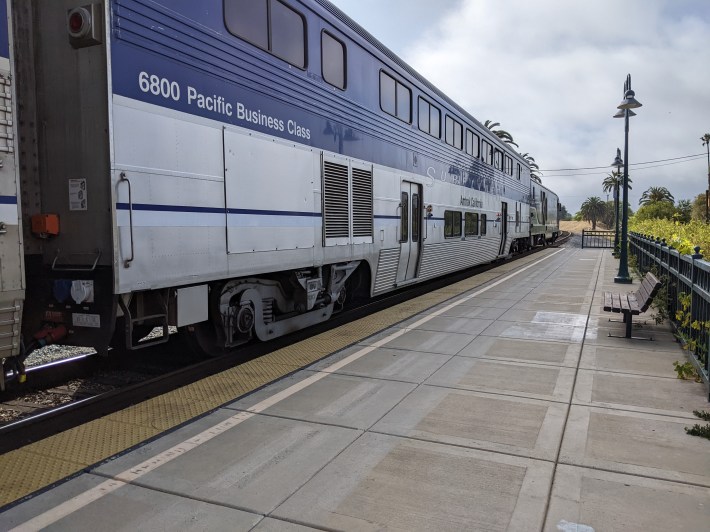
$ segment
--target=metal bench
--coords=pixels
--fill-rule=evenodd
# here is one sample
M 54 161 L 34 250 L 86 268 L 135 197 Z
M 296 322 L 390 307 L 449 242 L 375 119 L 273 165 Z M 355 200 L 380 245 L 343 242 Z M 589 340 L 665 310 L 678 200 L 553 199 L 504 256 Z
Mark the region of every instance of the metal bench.
M 623 321 L 626 325 L 625 338 L 632 338 L 631 332 L 632 326 L 632 316 L 645 312 L 649 307 L 655 296 L 661 288 L 662 284 L 652 273 L 648 272 L 644 277 L 639 288 L 636 292 L 623 293 L 603 292 L 604 302 L 603 310 L 605 311 L 623 314 Z

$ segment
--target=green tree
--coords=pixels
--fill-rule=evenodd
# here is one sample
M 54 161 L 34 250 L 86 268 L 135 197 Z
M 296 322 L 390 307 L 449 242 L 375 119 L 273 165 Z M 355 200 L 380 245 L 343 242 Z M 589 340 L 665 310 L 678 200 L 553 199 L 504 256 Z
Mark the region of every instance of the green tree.
M 692 205 L 691 200 L 683 199 L 685 200 L 679 200 L 676 205 L 676 212 L 673 219 L 682 223 L 689 223 L 692 218 Z
M 497 122 L 493 122 L 490 120 L 485 120 L 484 126 L 506 143 L 510 144 L 516 147 L 519 147 L 517 143 L 515 143 L 513 138 L 511 134 L 505 130 L 499 129 L 494 129 L 501 125 Z
M 559 219 L 567 221 L 572 219 L 572 215 L 569 213 L 564 205 L 560 204 L 560 206 Z
M 706 193 L 699 193 L 692 202 L 691 213 L 691 219 L 699 221 L 705 221 L 706 215 Z
M 592 224 L 592 229 L 596 229 L 597 222 L 603 215 L 606 209 L 606 203 L 598 197 L 589 197 L 582 203 L 580 211 L 584 220 L 589 220 Z
M 541 184 L 541 175 L 539 167 L 534 158 L 530 154 L 526 152 L 520 156 L 527 161 L 531 171 L 531 179 L 536 182 Z
M 653 186 L 642 193 L 639 203 L 641 205 L 647 205 L 652 203 L 661 202 L 669 203 L 673 206 L 674 202 L 674 197 L 666 187 L 653 187 Z
M 652 219 L 661 219 L 674 220 L 674 216 L 677 212 L 673 203 L 666 201 L 657 201 L 648 203 L 640 207 L 636 213 L 634 219 L 636 221 L 642 221 Z

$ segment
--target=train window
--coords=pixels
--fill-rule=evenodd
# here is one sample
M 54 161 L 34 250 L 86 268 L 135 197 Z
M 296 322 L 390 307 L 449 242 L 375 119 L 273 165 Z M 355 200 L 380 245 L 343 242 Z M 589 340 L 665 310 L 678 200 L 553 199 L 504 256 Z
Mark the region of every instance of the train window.
M 486 163 L 493 166 L 493 148 L 491 144 L 485 140 L 482 140 L 481 143 L 482 148 L 482 152 L 481 156 Z
M 440 110 L 431 104 L 426 100 L 420 97 L 418 101 L 418 122 L 420 130 L 437 138 L 440 138 Z
M 406 192 L 401 192 L 401 202 L 400 206 L 401 212 L 400 226 L 401 224 L 400 242 L 409 242 L 409 222 L 408 218 L 409 208 L 409 194 Z
M 479 144 L 479 138 L 472 130 L 468 129 L 466 131 L 466 138 L 465 149 L 466 153 L 475 157 L 479 157 L 479 151 L 480 153 Z
M 462 213 L 458 211 L 445 211 L 444 216 L 445 221 L 444 230 L 444 236 L 447 238 L 460 237 L 462 233 L 461 223 L 462 219 Z
M 411 90 L 407 87 L 383 71 L 380 71 L 380 103 L 382 110 L 394 116 L 407 123 L 411 123 Z
M 225 0 L 224 5 L 225 24 L 229 32 L 265 50 L 295 66 L 302 69 L 306 67 L 306 61 L 305 20 L 302 15 L 279 0 Z
M 340 41 L 327 32 L 323 30 L 321 39 L 322 71 L 323 79 L 328 83 L 340 89 L 345 89 L 346 85 L 346 49 L 344 43 Z
M 419 242 L 420 238 L 420 230 L 421 210 L 419 194 L 414 193 L 416 194 L 412 194 L 412 242 Z
M 500 150 L 496 148 L 494 152 L 494 167 L 497 169 L 502 170 L 502 158 L 503 154 Z
M 283 59 L 291 64 L 300 68 L 305 68 L 305 25 L 304 20 L 301 15 L 289 7 L 277 0 L 272 0 L 270 17 L 271 27 L 271 51 L 277 56 Z
M 486 235 L 487 233 L 487 215 L 485 214 L 481 214 L 480 219 L 480 231 L 481 235 Z
M 504 169 L 505 173 L 512 176 L 513 174 L 513 161 L 511 157 L 507 155 L 504 155 Z
M 467 212 L 465 215 L 465 236 L 474 236 L 479 234 L 479 230 L 478 225 L 479 222 L 478 217 L 478 213 Z
M 410 123 L 411 121 L 411 90 L 407 87 L 397 82 L 397 117 L 405 122 Z
M 517 178 L 520 182 L 521 179 L 522 173 L 522 168 L 520 163 L 517 163 Z
M 462 125 L 451 117 L 447 115 L 445 119 L 445 142 L 450 145 L 454 147 L 459 149 L 463 149 L 462 140 L 462 135 L 463 129 Z

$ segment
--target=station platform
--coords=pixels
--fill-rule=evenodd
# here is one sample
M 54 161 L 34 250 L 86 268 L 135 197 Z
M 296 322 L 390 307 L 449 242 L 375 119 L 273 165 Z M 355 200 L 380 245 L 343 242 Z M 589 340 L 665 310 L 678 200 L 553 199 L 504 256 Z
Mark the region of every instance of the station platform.
M 0 456 L 0 530 L 255 530 L 259 531 L 340 530 L 493 530 L 587 532 L 613 530 L 707 530 L 710 519 L 710 441 L 685 434 L 684 428 L 699 422 L 692 411 L 710 409 L 704 385 L 677 379 L 672 362 L 686 357 L 667 326 L 636 316 L 634 335 L 653 336 L 653 341 L 609 337 L 624 334 L 624 324 L 607 321 L 619 317 L 601 311 L 603 290 L 630 291 L 639 286 L 613 284 L 618 263 L 608 250 L 561 248 L 541 252 L 374 315 L 121 412 Z

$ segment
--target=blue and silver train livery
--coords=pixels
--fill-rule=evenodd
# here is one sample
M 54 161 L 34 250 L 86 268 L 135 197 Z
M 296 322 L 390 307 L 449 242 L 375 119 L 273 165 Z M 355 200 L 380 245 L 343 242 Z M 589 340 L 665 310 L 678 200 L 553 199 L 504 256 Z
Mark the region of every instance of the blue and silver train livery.
M 557 236 L 557 196 L 530 180 L 530 169 L 523 158 L 326 0 L 15 0 L 15 35 L 20 103 L 28 116 L 22 117 L 23 220 L 28 285 L 24 327 L 26 344 L 38 337 L 105 350 L 115 342 L 135 349 L 151 343 L 137 341 L 150 328 L 176 326 L 206 353 L 222 353 L 250 339 L 268 340 L 325 320 L 344 305 L 443 274 L 508 256 L 511 252 Z

